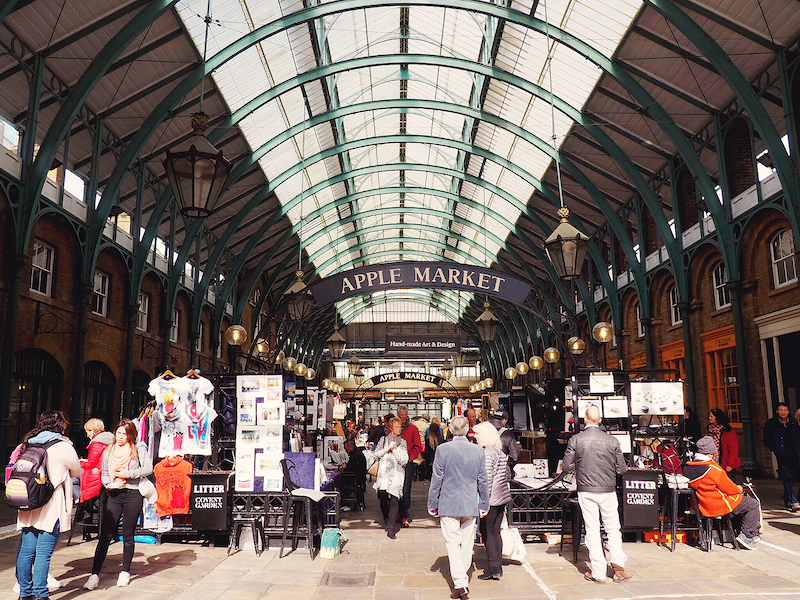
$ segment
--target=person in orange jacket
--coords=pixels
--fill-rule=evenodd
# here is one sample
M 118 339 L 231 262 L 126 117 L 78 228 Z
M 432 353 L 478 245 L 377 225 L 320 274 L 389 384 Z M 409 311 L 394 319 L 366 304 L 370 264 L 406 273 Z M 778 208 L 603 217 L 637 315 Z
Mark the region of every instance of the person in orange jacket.
M 706 436 L 697 441 L 697 450 L 693 460 L 688 462 L 683 470 L 683 475 L 689 478 L 689 485 L 696 491 L 700 513 L 706 517 L 717 517 L 731 513 L 742 517 L 741 533 L 736 538 L 740 545 L 754 551 L 760 538 L 758 534 L 760 523 L 758 502 L 755 498 L 743 495 L 742 488 L 733 483 L 723 468 L 715 462 L 718 456 L 716 443 L 711 436 Z

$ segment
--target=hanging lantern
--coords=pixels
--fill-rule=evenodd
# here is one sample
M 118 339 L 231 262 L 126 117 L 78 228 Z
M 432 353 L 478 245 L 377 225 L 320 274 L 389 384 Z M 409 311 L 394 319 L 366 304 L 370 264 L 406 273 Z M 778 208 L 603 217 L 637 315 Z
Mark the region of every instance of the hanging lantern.
M 544 362 L 542 358 L 538 355 L 534 355 L 529 359 L 528 363 L 531 369 L 537 370 L 541 370 L 544 366 Z
M 484 302 L 484 310 L 476 320 L 477 327 L 479 336 L 482 342 L 488 343 L 493 341 L 497 333 L 500 323 L 500 321 L 491 310 L 489 302 Z
M 282 365 L 285 371 L 294 371 L 294 369 L 297 364 L 297 359 L 293 357 L 288 357 L 283 361 Z
M 283 296 L 287 308 L 287 312 L 290 318 L 295 321 L 302 321 L 313 309 L 315 304 L 313 296 L 309 289 L 303 282 L 303 271 L 298 269 L 295 273 L 297 279 L 286 291 Z
M 201 111 L 192 115 L 191 123 L 194 134 L 172 151 L 168 149 L 163 163 L 169 183 L 182 214 L 189 218 L 206 218 L 213 212 L 231 169 L 231 163 L 224 158 L 222 152 L 217 150 L 204 136 L 208 126 L 208 116 Z
M 580 338 L 576 336 L 571 336 L 567 342 L 569 349 L 570 353 L 576 356 L 582 355 L 586 348 L 586 342 Z
M 517 376 L 517 372 L 515 368 L 513 367 L 509 367 L 505 369 L 505 377 L 510 380 L 512 380 Z
M 316 373 L 315 369 L 311 368 L 307 368 L 305 375 L 305 378 L 310 381 L 315 379 L 316 375 Z
M 334 329 L 334 333 L 327 341 L 327 347 L 333 359 L 338 361 L 342 357 L 346 344 L 346 339 L 340 334 L 337 325 Z
M 613 335 L 613 327 L 609 323 L 601 321 L 594 326 L 592 330 L 592 335 L 595 340 L 600 343 L 604 344 L 608 342 L 612 339 Z
M 294 367 L 294 372 L 297 376 L 304 377 L 307 371 L 307 368 L 305 364 L 301 363 L 297 363 Z
M 565 207 L 560 207 L 557 212 L 561 220 L 559 224 L 545 241 L 545 248 L 547 255 L 557 274 L 563 280 L 568 281 L 577 279 L 581 273 L 589 247 L 589 238 L 578 230 L 568 222 L 569 210 Z
M 248 335 L 246 329 L 240 325 L 232 325 L 226 329 L 224 336 L 227 344 L 231 346 L 240 346 L 246 342 Z
M 545 350 L 544 356 L 544 360 L 548 363 L 552 364 L 557 362 L 560 358 L 560 353 L 558 349 L 554 347 L 550 347 Z
M 347 362 L 349 373 L 351 376 L 355 376 L 358 371 L 360 370 L 361 366 L 360 360 L 358 358 L 355 352 L 353 352 L 351 358 Z
M 491 378 L 487 378 L 484 380 L 488 389 L 494 385 L 494 380 Z
M 449 380 L 453 373 L 453 369 L 452 365 L 449 360 L 449 359 L 445 360 L 441 369 L 440 370 L 440 375 L 444 380 Z
M 282 365 L 282 364 L 286 357 L 285 352 L 281 350 L 282 351 L 279 351 L 275 358 L 275 364 L 277 364 Z
M 359 370 L 355 373 L 354 377 L 354 381 L 357 386 L 362 386 L 360 385 L 364 382 L 365 378 L 363 371 L 359 368 Z
M 327 379 L 323 379 L 321 383 L 322 387 L 328 389 L 328 388 L 330 384 L 331 383 L 329 379 L 325 378 Z
M 529 370 L 529 366 L 526 362 L 522 361 L 521 361 L 516 364 L 515 369 L 516 370 L 518 374 L 523 375 L 527 374 Z

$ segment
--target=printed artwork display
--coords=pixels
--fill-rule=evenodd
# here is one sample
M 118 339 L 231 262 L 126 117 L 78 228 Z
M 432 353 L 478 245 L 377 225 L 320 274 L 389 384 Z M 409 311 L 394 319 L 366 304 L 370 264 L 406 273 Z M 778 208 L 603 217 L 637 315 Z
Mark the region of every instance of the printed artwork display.
M 600 411 L 600 416 L 603 417 L 603 401 L 598 397 L 586 396 L 578 400 L 577 407 L 577 415 L 575 415 L 584 420 L 586 411 L 590 406 L 597 407 Z
M 609 396 L 602 399 L 603 407 L 603 418 L 625 418 L 629 416 L 628 405 L 628 401 L 627 397 L 621 396 Z
M 238 407 L 236 439 L 236 459 L 235 490 L 240 491 L 281 491 L 283 487 L 283 479 L 280 461 L 283 457 L 283 427 L 286 416 L 286 409 L 283 400 L 284 384 L 282 375 L 249 375 L 237 377 L 237 403 Z
M 631 382 L 630 386 L 631 392 L 631 415 L 682 415 L 684 410 L 683 382 L 659 381 L 657 382 Z

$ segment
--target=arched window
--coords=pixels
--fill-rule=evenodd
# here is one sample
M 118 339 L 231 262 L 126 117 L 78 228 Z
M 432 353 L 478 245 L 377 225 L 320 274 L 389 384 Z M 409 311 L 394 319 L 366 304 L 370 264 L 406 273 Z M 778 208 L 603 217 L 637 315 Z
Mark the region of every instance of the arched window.
M 669 299 L 670 309 L 671 325 L 677 325 L 682 323 L 682 317 L 679 305 L 679 300 L 677 288 L 674 284 L 669 291 Z
M 261 295 L 261 290 L 262 289 L 259 288 L 255 289 L 252 295 L 250 302 L 251 305 L 255 307 L 258 303 L 260 301 Z
M 730 293 L 726 287 L 727 281 L 726 271 L 724 263 L 721 262 L 716 265 L 712 271 L 712 278 L 714 293 L 715 306 L 717 310 L 730 306 L 731 302 Z
M 13 383 L 10 401 L 10 415 L 6 453 L 6 457 L 35 424 L 37 416 L 46 410 L 61 409 L 61 391 L 63 379 L 63 371 L 55 358 L 45 351 L 37 349 L 27 349 L 16 352 L 14 366 Z
M 116 380 L 110 368 L 102 362 L 96 361 L 90 361 L 84 365 L 84 375 L 83 392 L 81 400 L 81 425 L 91 418 L 101 418 L 109 428 L 113 427 L 112 418 L 112 411 Z
M 776 289 L 788 285 L 797 281 L 797 275 L 794 254 L 795 252 L 793 234 L 790 229 L 784 229 L 776 234 L 770 241 L 770 251 L 773 276 L 773 284 Z
M 635 309 L 637 332 L 638 337 L 640 338 L 644 337 L 644 328 L 642 322 L 641 311 L 641 307 L 640 303 L 637 303 Z

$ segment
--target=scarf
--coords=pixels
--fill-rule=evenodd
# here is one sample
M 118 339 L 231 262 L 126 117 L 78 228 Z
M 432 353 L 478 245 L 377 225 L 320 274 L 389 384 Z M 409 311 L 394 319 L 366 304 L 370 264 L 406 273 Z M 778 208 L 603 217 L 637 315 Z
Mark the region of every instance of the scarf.
M 720 452 L 721 444 L 721 434 L 723 430 L 723 426 L 719 424 L 709 424 L 708 429 L 709 435 L 713 438 L 717 448 L 717 454 L 721 453 Z
M 116 475 L 120 471 L 127 470 L 133 457 L 133 453 L 130 444 L 120 446 L 115 442 L 109 447 L 108 464 L 109 473 L 112 475 L 114 483 L 118 483 L 118 487 L 123 487 L 126 483 L 125 479 Z
M 393 441 L 395 443 L 395 447 L 399 447 L 401 444 L 402 436 L 395 436 L 391 433 L 386 436 L 385 448 L 388 448 Z

